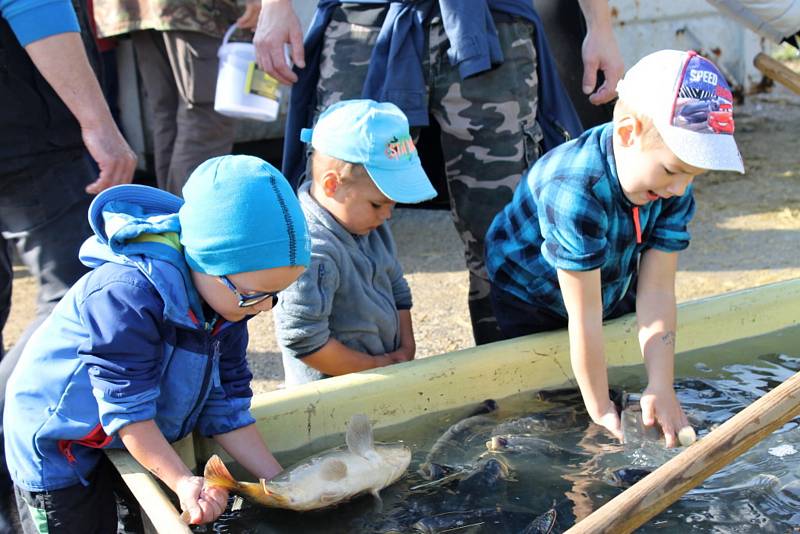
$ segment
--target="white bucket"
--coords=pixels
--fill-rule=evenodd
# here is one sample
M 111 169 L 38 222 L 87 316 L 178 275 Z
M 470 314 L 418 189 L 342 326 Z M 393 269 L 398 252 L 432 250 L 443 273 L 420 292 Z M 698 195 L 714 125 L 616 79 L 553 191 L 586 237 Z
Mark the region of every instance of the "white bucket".
M 278 82 L 256 66 L 255 59 L 255 48 L 252 43 L 228 42 L 236 28 L 235 24 L 227 30 L 218 52 L 219 62 L 214 108 L 220 114 L 236 118 L 244 118 L 265 121 L 273 121 L 278 117 L 281 92 Z

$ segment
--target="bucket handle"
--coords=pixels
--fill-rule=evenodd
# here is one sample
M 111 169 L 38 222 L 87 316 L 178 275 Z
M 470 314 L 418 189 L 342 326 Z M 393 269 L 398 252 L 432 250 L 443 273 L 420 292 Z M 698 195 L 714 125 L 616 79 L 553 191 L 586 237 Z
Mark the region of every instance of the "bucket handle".
M 223 37 L 222 46 L 223 46 L 227 45 L 230 38 L 237 28 L 237 24 L 235 22 L 226 32 Z

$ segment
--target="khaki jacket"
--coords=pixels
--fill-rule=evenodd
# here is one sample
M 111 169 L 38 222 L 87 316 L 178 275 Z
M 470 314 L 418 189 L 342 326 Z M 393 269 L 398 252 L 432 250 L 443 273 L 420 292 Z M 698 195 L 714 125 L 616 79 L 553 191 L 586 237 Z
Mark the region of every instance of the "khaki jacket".
M 238 5 L 236 0 L 94 0 L 94 15 L 97 27 L 98 37 L 111 37 L 139 30 L 173 30 L 194 31 L 215 37 L 221 37 L 243 12 L 243 8 Z

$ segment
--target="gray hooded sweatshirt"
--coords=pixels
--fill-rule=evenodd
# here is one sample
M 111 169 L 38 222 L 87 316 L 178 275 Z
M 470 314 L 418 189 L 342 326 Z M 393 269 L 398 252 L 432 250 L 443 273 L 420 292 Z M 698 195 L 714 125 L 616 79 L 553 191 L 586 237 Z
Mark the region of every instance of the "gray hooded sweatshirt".
M 380 355 L 397 350 L 400 344 L 398 310 L 411 309 L 411 293 L 396 255 L 396 247 L 389 228 L 385 224 L 363 236 L 351 234 L 309 194 L 310 183 L 306 182 L 298 189 L 298 195 L 308 226 L 311 242 L 311 264 L 297 281 L 280 293 L 279 303 L 273 312 L 277 340 L 281 349 L 287 387 L 326 377 L 322 373 L 304 364 L 302 358 L 321 349 L 331 337 L 354 350 L 373 355 Z

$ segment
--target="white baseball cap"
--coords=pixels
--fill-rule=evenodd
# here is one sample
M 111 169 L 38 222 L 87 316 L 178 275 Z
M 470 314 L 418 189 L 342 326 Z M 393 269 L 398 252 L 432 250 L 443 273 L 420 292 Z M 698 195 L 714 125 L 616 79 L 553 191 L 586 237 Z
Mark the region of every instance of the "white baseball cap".
M 693 51 L 662 50 L 648 55 L 635 64 L 617 84 L 618 97 L 638 112 L 650 117 L 667 147 L 682 161 L 692 166 L 710 170 L 744 172 L 743 160 L 734 139 L 733 102 L 732 92 L 724 77 L 712 62 Z

